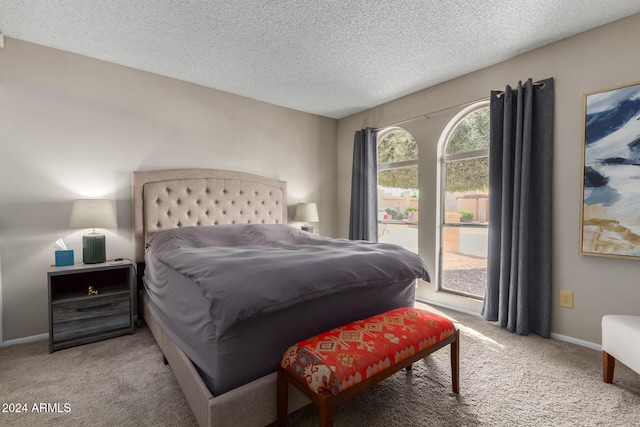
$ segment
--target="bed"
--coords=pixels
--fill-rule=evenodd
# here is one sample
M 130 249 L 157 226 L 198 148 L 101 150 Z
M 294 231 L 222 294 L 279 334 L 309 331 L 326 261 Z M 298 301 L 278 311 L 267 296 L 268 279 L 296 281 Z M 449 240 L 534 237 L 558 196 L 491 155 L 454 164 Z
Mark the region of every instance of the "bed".
M 413 306 L 416 277 L 428 280 L 426 267 L 419 258 L 394 247 L 403 261 L 393 279 L 367 278 L 350 267 L 356 262 L 343 257 L 359 244 L 355 258 L 379 257 L 374 265 L 384 265 L 388 256 L 383 246 L 315 236 L 288 226 L 286 182 L 241 172 L 203 169 L 178 169 L 132 173 L 134 253 L 137 263 L 145 263 L 141 302 L 143 316 L 176 377 L 200 426 L 264 426 L 276 420 L 276 362 L 288 346 L 297 341 L 344 324 L 398 307 Z M 292 387 L 289 396 L 289 411 L 294 411 L 311 402 Z M 283 272 L 279 258 L 296 267 Z M 234 262 L 239 269 L 230 270 Z M 269 252 L 263 255 L 265 245 Z

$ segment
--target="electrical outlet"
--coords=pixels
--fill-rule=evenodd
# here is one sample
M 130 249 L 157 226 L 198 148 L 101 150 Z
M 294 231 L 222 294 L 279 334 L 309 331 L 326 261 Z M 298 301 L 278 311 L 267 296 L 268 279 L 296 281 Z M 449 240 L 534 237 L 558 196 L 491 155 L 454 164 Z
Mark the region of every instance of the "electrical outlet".
M 574 293 L 569 291 L 560 291 L 560 307 L 563 307 L 573 309 L 574 305 Z

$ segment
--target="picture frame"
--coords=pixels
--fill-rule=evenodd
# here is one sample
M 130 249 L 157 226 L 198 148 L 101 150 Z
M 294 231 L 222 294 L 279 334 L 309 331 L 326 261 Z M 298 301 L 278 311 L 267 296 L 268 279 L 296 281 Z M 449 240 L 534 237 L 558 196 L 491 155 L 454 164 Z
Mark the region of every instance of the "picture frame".
M 582 199 L 580 231 L 580 254 L 640 260 L 640 81 L 613 88 L 584 94 L 583 162 Z

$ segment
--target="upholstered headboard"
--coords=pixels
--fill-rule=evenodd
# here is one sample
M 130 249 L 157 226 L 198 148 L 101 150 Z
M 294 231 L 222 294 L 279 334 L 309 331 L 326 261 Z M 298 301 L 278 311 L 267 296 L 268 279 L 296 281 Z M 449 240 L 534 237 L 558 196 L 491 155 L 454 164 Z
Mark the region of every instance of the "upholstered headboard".
M 213 225 L 251 223 L 287 223 L 286 182 L 241 172 L 209 169 L 175 169 L 143 172 L 133 172 L 132 179 L 133 230 L 134 254 L 136 262 L 144 262 L 145 238 L 159 231 L 185 226 Z

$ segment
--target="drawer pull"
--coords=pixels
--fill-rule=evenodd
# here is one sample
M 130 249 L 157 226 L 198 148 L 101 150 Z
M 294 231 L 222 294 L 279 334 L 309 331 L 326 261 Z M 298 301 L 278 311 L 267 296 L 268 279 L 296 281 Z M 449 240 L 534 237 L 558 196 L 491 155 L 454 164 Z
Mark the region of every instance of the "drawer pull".
M 111 303 L 106 303 L 104 304 L 86 307 L 79 307 L 75 310 L 79 312 L 93 310 L 110 307 L 111 305 Z

